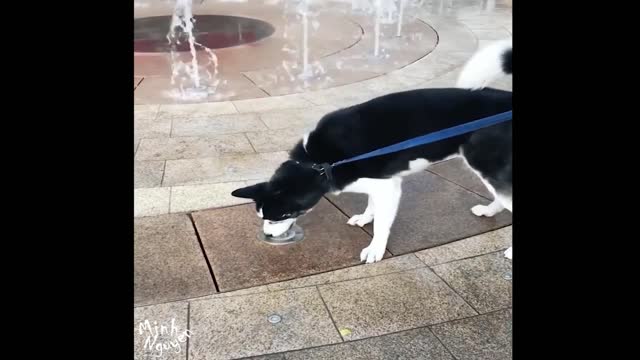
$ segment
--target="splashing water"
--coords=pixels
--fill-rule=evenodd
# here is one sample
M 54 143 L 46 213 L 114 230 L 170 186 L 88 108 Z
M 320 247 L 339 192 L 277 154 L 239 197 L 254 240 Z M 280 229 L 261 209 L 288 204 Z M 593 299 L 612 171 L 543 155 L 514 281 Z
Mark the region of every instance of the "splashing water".
M 303 91 L 312 83 L 318 83 L 318 81 L 323 81 L 328 82 L 333 80 L 326 75 L 327 71 L 318 60 L 310 61 L 310 51 L 309 40 L 312 35 L 311 31 L 317 31 L 320 27 L 320 22 L 315 19 L 318 14 L 318 9 L 312 10 L 311 6 L 312 0 L 289 0 L 284 2 L 283 15 L 285 19 L 291 15 L 300 20 L 299 24 L 301 27 L 301 41 L 299 47 L 291 43 L 292 47 L 286 45 L 280 50 L 289 55 L 293 55 L 293 60 L 282 60 L 281 65 L 287 76 L 283 77 L 279 80 L 288 80 L 289 84 L 299 82 L 299 85 L 295 85 L 297 91 Z M 283 32 L 283 38 L 289 38 L 289 22 L 285 21 Z M 279 83 L 277 78 L 274 83 Z
M 220 81 L 214 77 L 218 74 L 218 61 L 216 55 L 212 50 L 197 42 L 193 33 L 195 22 L 192 11 L 192 4 L 193 0 L 176 0 L 169 31 L 167 35 L 167 39 L 171 47 L 170 53 L 172 74 L 171 79 L 171 85 L 178 85 L 178 88 L 168 92 L 171 97 L 176 97 L 187 100 L 192 100 L 205 98 L 209 95 L 214 93 Z M 206 80 L 207 86 L 202 83 L 200 73 L 200 67 L 197 56 L 196 45 L 206 52 L 209 64 L 213 64 L 213 75 L 208 68 L 208 63 L 203 66 L 204 73 L 207 77 Z M 190 62 L 183 62 L 180 58 L 179 54 L 176 50 L 176 46 L 186 39 L 189 44 L 191 58 Z
M 382 0 L 375 0 L 375 17 L 374 34 L 375 38 L 374 47 L 374 56 L 378 56 L 379 54 L 380 38 L 380 24 L 382 9 Z
M 309 59 L 308 36 L 308 13 L 309 9 L 307 0 L 303 0 L 303 1 L 300 5 L 300 12 L 302 16 L 303 32 L 303 71 L 301 75 L 304 78 L 310 77 L 313 74 L 309 67 Z
M 399 0 L 400 2 L 399 7 L 400 7 L 398 15 L 397 30 L 396 35 L 397 37 L 401 36 L 402 26 L 403 23 L 404 9 L 406 1 L 407 0 Z

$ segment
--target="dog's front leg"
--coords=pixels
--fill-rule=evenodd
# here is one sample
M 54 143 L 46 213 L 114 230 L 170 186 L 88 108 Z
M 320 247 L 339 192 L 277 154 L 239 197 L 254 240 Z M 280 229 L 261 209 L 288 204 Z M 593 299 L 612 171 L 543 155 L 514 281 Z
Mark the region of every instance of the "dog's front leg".
M 361 261 L 366 261 L 366 263 L 371 263 L 379 261 L 383 258 L 391 228 L 396 216 L 402 191 L 401 186 L 402 182 L 402 178 L 394 178 L 390 179 L 376 179 L 371 182 L 371 186 L 367 193 L 373 202 L 375 217 L 373 226 L 374 230 L 374 235 L 370 245 L 361 251 Z

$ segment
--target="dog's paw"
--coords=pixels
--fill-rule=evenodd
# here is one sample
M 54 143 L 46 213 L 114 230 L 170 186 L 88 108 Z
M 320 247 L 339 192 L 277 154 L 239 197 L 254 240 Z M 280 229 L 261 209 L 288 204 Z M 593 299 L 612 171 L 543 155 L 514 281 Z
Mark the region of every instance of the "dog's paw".
M 366 248 L 361 251 L 360 257 L 361 261 L 366 261 L 366 263 L 373 263 L 379 261 L 383 258 L 385 251 L 386 246 L 380 246 L 376 244 L 371 244 Z
M 362 227 L 369 223 L 373 221 L 373 215 L 363 214 L 358 214 L 360 215 L 355 215 L 350 218 L 347 222 L 347 224 L 354 226 L 356 225 L 360 227 Z
M 472 208 L 471 207 L 471 212 L 475 215 L 480 217 L 483 216 L 490 217 L 495 215 L 495 213 L 491 212 L 490 208 L 488 206 L 482 205 L 477 205 Z
M 512 247 L 510 247 L 504 252 L 504 256 L 509 259 L 512 259 Z

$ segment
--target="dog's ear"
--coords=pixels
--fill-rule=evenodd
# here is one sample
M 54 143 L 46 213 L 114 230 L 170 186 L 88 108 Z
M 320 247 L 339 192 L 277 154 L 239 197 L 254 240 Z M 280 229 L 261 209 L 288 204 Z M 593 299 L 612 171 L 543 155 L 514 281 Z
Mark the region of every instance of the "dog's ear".
M 235 197 L 242 198 L 251 199 L 255 200 L 262 197 L 266 191 L 266 187 L 267 183 L 263 182 L 264 183 L 260 183 L 242 188 L 236 189 L 230 194 Z

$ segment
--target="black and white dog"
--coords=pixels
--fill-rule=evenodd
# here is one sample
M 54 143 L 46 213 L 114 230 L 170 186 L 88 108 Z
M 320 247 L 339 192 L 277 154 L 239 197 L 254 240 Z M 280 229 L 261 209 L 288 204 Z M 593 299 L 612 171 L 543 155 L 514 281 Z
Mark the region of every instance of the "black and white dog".
M 290 160 L 281 164 L 269 181 L 232 191 L 232 196 L 254 199 L 258 216 L 264 219 L 263 233 L 268 236 L 278 236 L 286 232 L 295 222 L 296 218 L 308 212 L 327 193 L 353 192 L 368 194 L 368 205 L 363 213 L 350 218 L 347 223 L 361 227 L 373 221 L 374 235 L 372 241 L 360 254 L 361 261 L 372 263 L 382 259 L 401 196 L 402 177 L 426 169 L 430 164 L 456 157 L 462 157 L 470 168 L 479 176 L 495 198 L 489 206 L 477 205 L 470 210 L 477 216 L 493 216 L 504 209 L 512 210 L 512 125 L 511 121 L 433 143 L 390 154 L 337 166 L 328 174 L 318 170 L 317 164 L 332 163 L 415 137 L 507 111 L 512 110 L 512 92 L 484 87 L 499 76 L 511 74 L 512 40 L 504 40 L 490 45 L 477 52 L 467 63 L 460 74 L 456 88 L 424 89 L 388 94 L 363 103 L 329 113 L 320 120 L 315 129 L 305 136 L 290 152 Z M 511 258 L 511 247 L 504 255 Z

